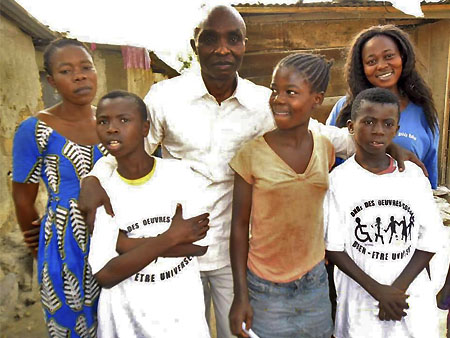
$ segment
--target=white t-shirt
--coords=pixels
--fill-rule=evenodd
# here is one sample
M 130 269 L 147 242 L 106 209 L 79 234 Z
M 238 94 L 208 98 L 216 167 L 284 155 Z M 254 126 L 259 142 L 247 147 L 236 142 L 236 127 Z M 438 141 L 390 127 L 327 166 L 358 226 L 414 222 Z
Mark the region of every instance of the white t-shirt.
M 209 234 L 211 243 L 206 254 L 198 258 L 202 272 L 219 269 L 230 264 L 229 251 L 229 241 L 232 211 L 232 200 L 234 173 L 228 164 L 238 150 L 244 143 L 273 129 L 275 125 L 269 105 L 270 90 L 237 76 L 237 86 L 234 94 L 219 105 L 214 97 L 209 93 L 199 71 L 188 71 L 177 77 L 154 84 L 144 100 L 148 106 L 150 118 L 150 130 L 148 138 L 151 152 L 161 143 L 163 158 L 178 159 L 187 163 L 193 170 L 200 188 L 192 192 L 196 199 L 205 203 L 210 214 Z M 309 128 L 330 138 L 338 156 L 346 158 L 354 152 L 354 143 L 347 130 L 324 125 L 311 118 Z M 113 156 L 107 156 L 97 162 L 91 174 L 98 177 L 109 174 L 116 165 Z
M 330 187 L 325 200 L 325 238 L 327 251 L 345 251 L 356 264 L 367 274 L 382 284 L 392 284 L 410 260 L 416 249 L 435 253 L 441 246 L 442 222 L 433 198 L 430 184 L 419 167 L 410 162 L 405 163 L 405 171 L 401 173 L 396 169 L 393 173 L 377 175 L 366 170 L 358 164 L 353 156 L 333 171 L 330 175 Z M 378 302 L 358 284 L 336 267 L 335 278 L 337 294 L 337 309 L 334 335 L 338 338 L 345 337 L 427 337 L 438 337 L 438 321 L 435 298 L 431 282 L 426 271 L 422 271 L 411 284 L 407 291 L 409 308 L 406 316 L 400 321 L 379 321 L 378 316 Z
M 158 337 L 210 337 L 204 314 L 204 303 L 202 286 L 197 259 L 193 257 L 181 257 L 169 258 L 159 257 L 142 270 L 113 287 L 101 291 L 98 309 L 98 337 Z M 101 183 L 110 197 L 115 214 L 114 219 L 107 215 L 101 206 L 97 211 L 95 226 L 91 242 L 89 259 L 94 275 L 117 254 L 115 250 L 119 229 L 126 231 L 129 238 L 154 237 L 168 230 L 178 202 L 183 205 L 183 218 L 191 217 L 202 212 L 188 197 L 192 189 L 188 184 L 189 170 L 178 161 L 155 159 L 155 166 L 152 178 L 142 185 L 131 185 L 123 181 L 115 170 L 108 180 L 102 180 Z M 196 244 L 206 245 L 208 240 L 203 240 Z

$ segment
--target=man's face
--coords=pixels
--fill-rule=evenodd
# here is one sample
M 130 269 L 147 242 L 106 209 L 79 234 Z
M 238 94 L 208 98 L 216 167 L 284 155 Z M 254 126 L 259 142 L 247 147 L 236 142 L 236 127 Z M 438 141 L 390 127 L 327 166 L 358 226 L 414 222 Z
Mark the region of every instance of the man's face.
M 191 40 L 191 45 L 198 58 L 201 67 L 202 75 L 207 78 L 217 80 L 226 80 L 232 77 L 234 78 L 241 65 L 245 49 L 246 40 L 245 35 L 245 26 L 241 18 L 237 17 L 238 15 L 225 8 L 219 8 L 211 12 L 207 18 L 197 30 L 195 39 Z

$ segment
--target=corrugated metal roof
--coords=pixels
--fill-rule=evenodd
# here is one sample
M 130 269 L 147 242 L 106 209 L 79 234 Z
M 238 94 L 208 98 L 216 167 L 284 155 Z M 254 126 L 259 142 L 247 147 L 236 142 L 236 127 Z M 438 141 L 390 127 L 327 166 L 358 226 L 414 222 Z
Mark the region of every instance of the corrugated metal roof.
M 363 1 L 353 0 L 337 0 L 330 2 L 325 2 L 303 3 L 301 0 L 293 4 L 289 4 L 282 2 L 262 3 L 253 4 L 249 3 L 236 3 L 232 6 L 239 7 L 381 7 L 392 6 L 391 2 L 385 1 L 373 1 L 367 0 Z M 450 0 L 442 0 L 434 3 L 422 1 L 420 5 L 431 5 L 450 4 Z
M 0 13 L 13 21 L 18 25 L 20 29 L 32 37 L 34 43 L 40 44 L 44 44 L 56 38 L 59 34 L 51 30 L 36 19 L 32 16 L 23 8 L 19 4 L 12 0 L 0 0 Z

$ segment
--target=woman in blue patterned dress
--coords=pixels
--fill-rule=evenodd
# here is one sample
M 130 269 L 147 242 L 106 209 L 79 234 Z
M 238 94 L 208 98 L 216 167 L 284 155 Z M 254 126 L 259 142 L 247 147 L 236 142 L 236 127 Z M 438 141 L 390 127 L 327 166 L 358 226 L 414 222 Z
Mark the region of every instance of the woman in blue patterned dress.
M 105 154 L 105 150 L 100 146 L 95 130 L 95 108 L 90 105 L 95 96 L 97 87 L 97 74 L 90 54 L 80 42 L 70 39 L 59 39 L 49 45 L 44 54 L 44 66 L 48 74 L 47 80 L 60 94 L 62 101 L 55 106 L 39 112 L 21 123 L 15 135 L 13 149 L 13 196 L 18 221 L 26 243 L 38 260 L 38 278 L 40 289 L 41 300 L 50 337 L 96 337 L 96 311 L 99 289 L 91 273 L 87 260 L 89 244 L 89 234 L 77 206 L 80 179 L 88 173 L 99 158 Z M 45 213 L 41 220 L 35 205 L 40 177 L 44 181 L 49 196 Z

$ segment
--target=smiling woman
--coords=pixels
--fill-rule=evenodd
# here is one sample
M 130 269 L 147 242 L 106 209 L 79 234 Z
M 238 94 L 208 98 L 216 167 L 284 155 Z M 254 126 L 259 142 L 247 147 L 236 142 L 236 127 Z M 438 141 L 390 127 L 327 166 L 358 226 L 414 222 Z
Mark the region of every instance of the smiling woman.
M 95 110 L 91 103 L 96 93 L 97 77 L 92 59 L 86 48 L 78 41 L 70 39 L 59 39 L 49 45 L 44 54 L 44 65 L 47 72 L 49 84 L 56 89 L 62 98 L 62 102 L 27 119 L 19 127 L 14 138 L 13 155 L 13 195 L 17 217 L 27 245 L 38 259 L 38 278 L 42 305 L 44 309 L 45 318 L 50 336 L 94 337 L 96 330 L 96 313 L 99 288 L 94 279 L 87 261 L 89 245 L 89 236 L 77 203 L 79 192 L 79 180 L 91 170 L 95 162 L 105 154 L 105 149 L 96 145 L 98 141 L 95 129 Z M 46 185 L 49 198 L 45 215 L 40 216 L 34 206 L 41 178 Z
M 414 47 L 408 35 L 398 28 L 392 25 L 374 26 L 360 32 L 355 38 L 350 48 L 345 67 L 345 75 L 348 88 L 348 95 L 340 99 L 333 108 L 327 121 L 328 124 L 344 127 L 350 118 L 350 112 L 355 97 L 365 89 L 375 87 L 388 89 L 397 96 L 400 102 L 400 127 L 394 142 L 416 154 L 426 167 L 432 188 L 436 188 L 438 179 L 437 156 L 439 133 L 437 114 L 430 89 L 416 69 L 416 55 Z

